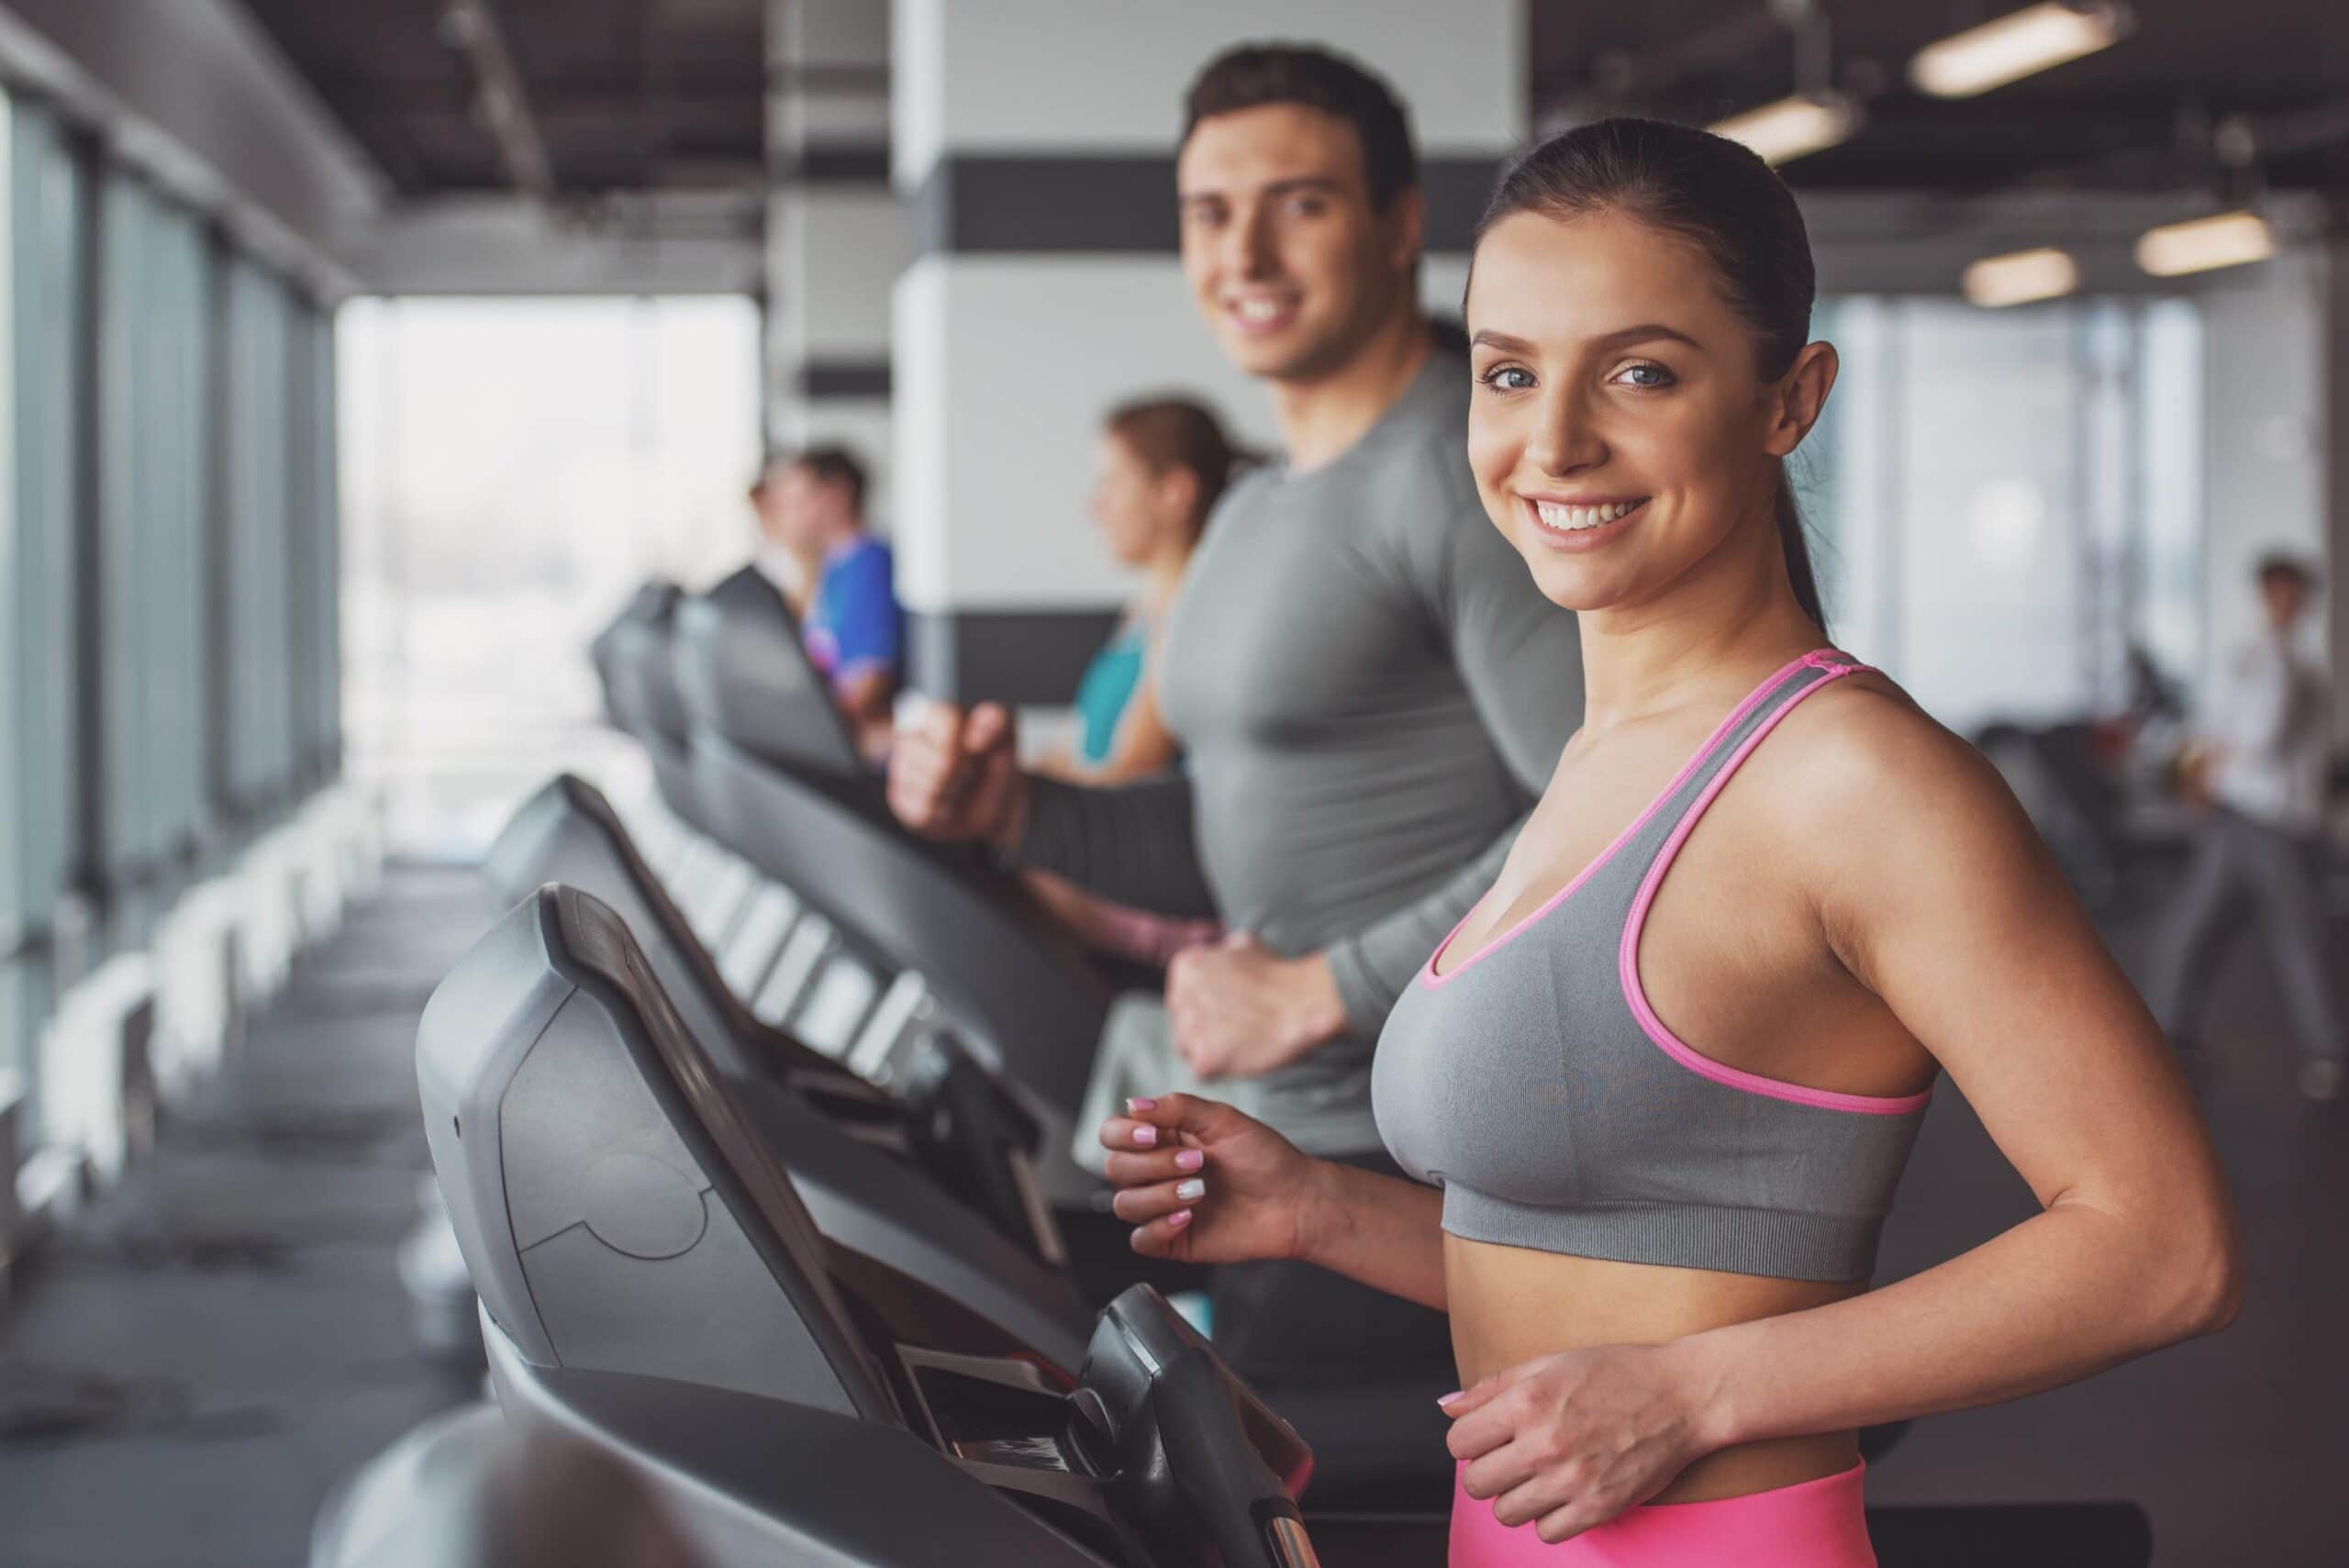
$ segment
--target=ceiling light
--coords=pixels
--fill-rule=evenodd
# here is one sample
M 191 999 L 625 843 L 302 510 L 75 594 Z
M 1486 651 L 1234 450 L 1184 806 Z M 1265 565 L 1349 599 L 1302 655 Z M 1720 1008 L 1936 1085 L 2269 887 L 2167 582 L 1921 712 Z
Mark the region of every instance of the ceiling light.
M 2152 228 L 2140 238 L 2134 250 L 2140 268 L 2155 276 L 2176 276 L 2263 261 L 2274 255 L 2276 248 L 2272 232 L 2264 218 L 2249 211 L 2237 211 Z
M 1835 94 L 1791 96 L 1716 123 L 1709 128 L 1713 133 L 1743 144 L 1774 167 L 1842 142 L 1856 131 L 1861 117 L 1857 106 L 1850 100 Z
M 1920 50 L 1909 62 L 1909 80 L 1920 92 L 1944 98 L 1966 98 L 2100 50 L 2119 41 L 2131 28 L 2132 18 L 2125 6 L 2103 3 L 2066 4 L 2047 0 L 1942 39 Z
M 2055 298 L 2075 292 L 2079 283 L 2079 271 L 2074 257 L 2060 249 L 2041 248 L 1979 259 L 1964 269 L 1959 284 L 1965 300 L 1978 306 L 1996 308 Z

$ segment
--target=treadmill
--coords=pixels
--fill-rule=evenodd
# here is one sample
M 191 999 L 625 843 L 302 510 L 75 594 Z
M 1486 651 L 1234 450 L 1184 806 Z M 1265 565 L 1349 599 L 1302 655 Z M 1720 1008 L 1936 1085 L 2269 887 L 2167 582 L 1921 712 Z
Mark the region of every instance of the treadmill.
M 1080 1351 L 1052 1353 L 974 1325 L 940 1285 L 846 1254 L 786 1169 L 788 1136 L 692 1039 L 618 917 L 576 890 L 546 888 L 518 907 L 436 991 L 418 1032 L 418 1080 L 433 1160 L 480 1296 L 492 1380 L 507 1419 L 545 1423 L 591 1443 L 640 1473 L 674 1523 L 710 1564 L 936 1564 L 945 1542 L 962 1563 L 1301 1568 L 1317 1558 L 1297 1501 L 1312 1470 L 1310 1451 L 1152 1290 L 1138 1285 L 1102 1312 Z M 1441 1560 L 1440 1524 L 1377 1529 L 1429 1564 Z M 392 1527 L 378 1509 L 377 1553 L 391 1534 L 433 1523 L 413 1509 Z
M 678 608 L 674 670 L 689 728 L 687 793 L 707 832 L 817 906 L 894 971 L 919 973 L 973 1051 L 1030 1093 L 1048 1121 L 1047 1143 L 1066 1144 L 1113 992 L 1103 968 L 1040 908 L 1022 884 L 968 847 L 930 844 L 907 832 L 888 811 L 878 776 L 863 766 L 796 636 L 781 596 L 757 573 L 742 571 Z

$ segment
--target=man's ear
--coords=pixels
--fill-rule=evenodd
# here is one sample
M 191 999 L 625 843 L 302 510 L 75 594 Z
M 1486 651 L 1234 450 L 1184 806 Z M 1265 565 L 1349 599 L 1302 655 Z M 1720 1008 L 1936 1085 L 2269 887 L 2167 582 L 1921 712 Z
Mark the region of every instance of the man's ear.
M 1797 449 L 1817 421 L 1837 377 L 1841 362 L 1832 345 L 1820 340 L 1802 349 L 1786 375 L 1771 389 L 1771 425 L 1765 447 L 1771 455 L 1785 458 Z
M 1387 255 L 1397 268 L 1416 267 L 1424 251 L 1426 239 L 1426 206 L 1423 192 L 1418 184 L 1407 185 L 1394 195 L 1378 218 L 1386 236 Z

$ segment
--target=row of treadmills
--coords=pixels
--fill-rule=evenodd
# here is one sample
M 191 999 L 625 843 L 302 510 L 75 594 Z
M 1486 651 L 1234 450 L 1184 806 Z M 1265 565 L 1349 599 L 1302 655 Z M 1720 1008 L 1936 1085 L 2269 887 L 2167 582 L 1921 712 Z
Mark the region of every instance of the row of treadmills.
M 624 812 L 581 779 L 557 777 L 517 812 L 485 864 L 507 914 L 438 987 L 417 1029 L 418 1089 L 438 1186 L 401 1265 L 422 1321 L 454 1306 L 477 1324 L 494 1399 L 419 1427 L 337 1490 L 317 1522 L 312 1568 L 488 1564 L 478 1487 L 491 1447 L 514 1429 L 559 1433 L 624 1463 L 707 1564 L 1119 1564 L 1119 1568 L 1442 1562 L 1452 1466 L 1422 1379 L 1252 1390 L 1151 1284 L 1078 1288 L 1063 1227 L 1093 1220 L 1097 1183 L 1070 1159 L 1073 1116 L 1118 977 L 1052 928 L 1018 884 L 976 856 L 917 841 L 896 828 L 767 581 L 747 569 L 697 596 L 648 585 L 594 647 L 613 720 L 643 744 L 656 788 Z M 2033 1510 L 1883 1510 L 1875 1526 L 1887 1565 L 1980 1561 L 2000 1520 L 2091 1565 L 2150 1561 L 2136 1510 L 2076 1505 Z

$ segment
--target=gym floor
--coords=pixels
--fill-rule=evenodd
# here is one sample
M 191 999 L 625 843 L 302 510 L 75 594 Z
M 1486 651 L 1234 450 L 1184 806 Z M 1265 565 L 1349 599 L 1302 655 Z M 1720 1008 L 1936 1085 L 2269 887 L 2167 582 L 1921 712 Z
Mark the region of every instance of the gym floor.
M 412 1221 L 425 1157 L 410 1060 L 415 1019 L 433 984 L 495 914 L 472 873 L 398 866 L 253 1029 L 230 1071 L 165 1130 L 158 1154 L 74 1223 L 29 1272 L 0 1334 L 0 1561 L 12 1568 L 239 1568 L 303 1562 L 316 1507 L 339 1479 L 429 1413 L 473 1396 L 474 1381 L 436 1367 L 416 1349 L 392 1250 Z M 2229 962 L 2208 1034 L 2216 1069 L 2204 1100 L 2242 1205 L 2251 1288 L 2242 1318 L 2232 1330 L 2038 1399 L 1924 1422 L 1872 1470 L 1870 1499 L 1877 1504 L 2128 1498 L 2149 1509 L 2163 1568 L 2242 1562 L 2291 1568 L 2349 1561 L 2349 1513 L 2321 1476 L 2348 1474 L 2349 1105 L 2310 1108 L 2292 1095 L 2292 1057 L 2264 962 L 2245 953 Z M 1943 1089 L 1929 1119 L 1886 1244 L 1882 1278 L 1896 1278 L 1983 1240 L 2032 1212 L 2032 1200 L 1955 1094 Z M 2136 930 L 2113 933 L 2126 958 Z

